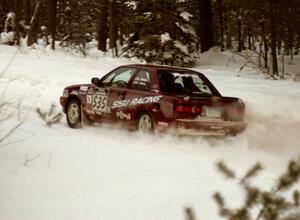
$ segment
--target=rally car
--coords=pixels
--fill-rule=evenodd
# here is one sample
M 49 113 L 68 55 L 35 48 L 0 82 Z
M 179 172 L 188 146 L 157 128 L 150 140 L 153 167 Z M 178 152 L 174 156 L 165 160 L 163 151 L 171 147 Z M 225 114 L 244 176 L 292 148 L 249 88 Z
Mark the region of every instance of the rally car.
M 121 124 L 128 128 L 150 133 L 154 131 L 161 132 L 173 132 L 184 135 L 235 135 L 241 133 L 246 129 L 247 125 L 244 121 L 245 109 L 245 104 L 240 98 L 226 97 L 222 96 L 209 80 L 201 73 L 188 69 L 176 67 L 164 66 L 133 64 L 135 65 L 124 65 L 117 68 L 100 78 L 91 78 L 91 84 L 82 84 L 69 86 L 64 89 L 63 94 L 60 98 L 60 102 L 66 115 L 68 125 L 72 128 L 77 128 L 82 126 L 84 120 L 100 123 Z

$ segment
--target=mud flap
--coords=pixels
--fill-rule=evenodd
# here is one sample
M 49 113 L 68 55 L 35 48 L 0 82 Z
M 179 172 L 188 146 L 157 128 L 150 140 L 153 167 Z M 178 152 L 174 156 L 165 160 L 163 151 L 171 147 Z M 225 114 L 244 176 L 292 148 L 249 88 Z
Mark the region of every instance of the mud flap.
M 82 108 L 83 110 L 82 104 L 80 109 L 81 113 L 81 128 L 85 127 L 84 126 L 84 122 L 85 118 L 84 120 L 85 116 L 85 113 L 84 115 Z
M 83 128 L 85 126 L 89 126 L 93 124 L 93 123 L 86 115 L 83 110 L 82 104 L 81 106 L 81 127 Z

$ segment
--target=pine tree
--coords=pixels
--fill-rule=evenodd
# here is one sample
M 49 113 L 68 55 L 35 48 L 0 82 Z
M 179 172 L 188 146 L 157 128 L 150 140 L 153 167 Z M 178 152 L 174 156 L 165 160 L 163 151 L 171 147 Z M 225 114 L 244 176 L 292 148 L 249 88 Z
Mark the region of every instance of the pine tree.
M 59 21 L 61 24 L 59 30 L 59 37 L 61 41 L 60 46 L 68 46 L 80 50 L 86 56 L 86 50 L 85 45 L 91 40 L 96 37 L 94 36 L 97 32 L 97 21 L 96 10 L 97 6 L 94 0 L 83 0 L 79 1 L 73 0 L 66 0 L 62 6 L 59 12 Z
M 169 65 L 188 66 L 192 65 L 195 61 L 196 57 L 195 50 L 196 50 L 197 36 L 195 31 L 190 24 L 191 14 L 183 10 L 183 8 L 177 3 L 171 0 L 155 0 L 153 1 L 139 1 L 135 10 L 135 33 L 129 38 L 128 45 L 123 49 L 128 57 L 135 57 L 144 60 L 148 63 L 165 64 Z

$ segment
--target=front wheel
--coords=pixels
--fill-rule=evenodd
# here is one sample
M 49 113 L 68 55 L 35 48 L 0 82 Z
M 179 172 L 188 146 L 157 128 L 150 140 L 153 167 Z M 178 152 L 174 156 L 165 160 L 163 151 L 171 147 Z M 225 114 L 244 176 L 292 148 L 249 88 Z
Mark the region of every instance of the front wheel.
M 153 121 L 150 115 L 146 113 L 144 113 L 140 115 L 137 122 L 137 127 L 138 131 L 140 131 L 144 133 L 150 133 L 154 131 L 154 126 Z
M 68 126 L 72 128 L 76 128 L 80 127 L 81 123 L 81 105 L 79 101 L 80 100 L 72 99 L 68 104 L 66 111 L 67 120 Z

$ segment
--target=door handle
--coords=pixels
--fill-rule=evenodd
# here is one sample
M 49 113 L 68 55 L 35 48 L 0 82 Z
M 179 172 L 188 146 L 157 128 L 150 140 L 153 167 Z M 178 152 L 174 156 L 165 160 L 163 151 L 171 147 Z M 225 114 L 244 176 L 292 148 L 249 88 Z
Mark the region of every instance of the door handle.
M 124 91 L 118 91 L 117 94 L 118 98 L 119 98 L 123 100 L 125 97 L 126 92 Z

